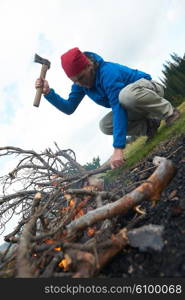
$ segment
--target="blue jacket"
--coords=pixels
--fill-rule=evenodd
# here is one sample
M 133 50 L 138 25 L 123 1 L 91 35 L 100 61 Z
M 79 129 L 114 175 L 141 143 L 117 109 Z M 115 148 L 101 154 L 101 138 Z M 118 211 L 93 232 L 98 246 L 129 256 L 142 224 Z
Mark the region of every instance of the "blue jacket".
M 127 127 L 127 114 L 125 110 L 121 105 L 118 98 L 120 92 L 123 88 L 129 84 L 134 82 L 141 78 L 151 80 L 151 76 L 141 71 L 134 69 L 115 63 L 105 61 L 98 55 L 94 53 L 90 52 L 83 52 L 90 55 L 91 55 L 94 60 L 98 61 L 99 65 L 96 72 L 96 75 L 93 87 L 89 89 L 81 87 L 76 84 L 72 84 L 71 92 L 70 92 L 68 100 L 66 100 L 61 97 L 52 89 L 50 91 L 45 97 L 48 101 L 58 109 L 67 114 L 72 114 L 80 103 L 84 97 L 86 95 L 96 103 L 107 108 L 111 108 L 113 113 L 113 147 L 118 148 L 124 148 L 126 143 Z

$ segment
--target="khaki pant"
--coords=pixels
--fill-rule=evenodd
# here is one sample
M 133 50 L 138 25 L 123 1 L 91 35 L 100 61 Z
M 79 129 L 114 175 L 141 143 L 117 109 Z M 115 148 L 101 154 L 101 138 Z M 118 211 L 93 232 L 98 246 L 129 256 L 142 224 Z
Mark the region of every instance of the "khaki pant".
M 134 137 L 145 136 L 147 131 L 147 125 L 146 118 L 150 118 L 165 119 L 170 116 L 173 112 L 173 107 L 170 102 L 163 98 L 164 94 L 164 90 L 163 86 L 159 83 L 152 80 L 140 79 L 133 83 L 128 85 L 120 91 L 119 96 L 119 101 L 124 108 L 127 112 L 128 120 L 128 124 L 127 135 Z M 100 121 L 100 128 L 103 133 L 109 135 L 113 135 L 112 110 Z

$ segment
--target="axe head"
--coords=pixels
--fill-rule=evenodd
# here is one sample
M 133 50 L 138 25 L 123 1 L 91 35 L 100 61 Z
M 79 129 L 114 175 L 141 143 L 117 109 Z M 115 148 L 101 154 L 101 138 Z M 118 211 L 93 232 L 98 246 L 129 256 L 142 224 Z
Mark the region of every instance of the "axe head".
M 46 64 L 49 70 L 50 67 L 50 63 L 51 65 L 50 61 L 41 57 L 37 54 L 35 54 L 34 58 L 34 62 L 35 62 L 39 63 L 43 65 L 44 64 L 45 66 Z

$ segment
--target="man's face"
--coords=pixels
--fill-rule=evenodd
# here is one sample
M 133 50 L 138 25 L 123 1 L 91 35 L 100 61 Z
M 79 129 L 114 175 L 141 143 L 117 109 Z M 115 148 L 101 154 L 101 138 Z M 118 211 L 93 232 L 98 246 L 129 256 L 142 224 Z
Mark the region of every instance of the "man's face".
M 93 65 L 94 64 L 91 64 L 89 65 L 76 76 L 70 78 L 74 83 L 80 86 L 87 88 L 91 88 L 93 86 L 95 75 L 95 71 Z

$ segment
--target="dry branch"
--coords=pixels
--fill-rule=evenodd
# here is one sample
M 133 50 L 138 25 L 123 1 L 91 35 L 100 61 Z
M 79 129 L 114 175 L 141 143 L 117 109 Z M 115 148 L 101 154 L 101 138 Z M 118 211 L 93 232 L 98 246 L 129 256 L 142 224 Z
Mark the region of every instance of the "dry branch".
M 119 252 L 127 245 L 135 246 L 139 240 L 140 248 L 144 249 L 145 247 L 149 247 L 156 250 L 160 251 L 164 245 L 162 237 L 163 231 L 163 226 L 153 225 L 149 225 L 143 226 L 137 229 L 128 231 L 124 228 L 119 231 L 116 235 L 112 235 L 110 239 L 107 242 L 107 248 L 99 253 L 98 255 L 97 251 L 95 256 L 87 252 L 77 251 L 76 256 L 75 273 L 72 278 L 88 278 L 97 275 L 104 266 Z M 73 260 L 75 254 L 74 250 L 70 252 L 68 254 Z M 94 262 L 98 262 L 98 264 Z M 150 236 L 150 238 L 147 237 Z
M 110 192 L 104 191 L 101 184 L 96 184 L 91 176 L 110 170 L 109 166 L 103 166 L 98 169 L 87 171 L 78 163 L 73 150 L 60 150 L 56 144 L 58 150 L 54 153 L 50 148 L 39 154 L 31 150 L 25 150 L 14 147 L 6 147 L 0 148 L 0 156 L 9 155 L 20 155 L 22 159 L 8 176 L 0 177 L 3 187 L 3 194 L 0 198 L 0 214 L 2 218 L 1 223 L 6 223 L 6 213 L 13 213 L 19 207 L 19 213 L 22 217 L 14 231 L 5 237 L 6 241 L 18 243 L 16 262 L 17 277 L 39 277 L 64 276 L 64 272 L 73 277 L 91 277 L 96 275 L 106 263 L 128 243 L 127 232 L 124 228 L 117 233 L 115 223 L 116 217 L 127 212 L 146 199 L 154 203 L 158 201 L 163 190 L 175 174 L 175 167 L 172 162 L 166 159 L 160 160 L 160 164 L 152 175 L 145 182 L 130 193 L 121 198 Z M 23 188 L 18 190 L 11 188 L 21 183 Z M 133 219 L 130 226 L 128 223 L 127 229 L 132 227 L 137 222 Z M 9 187 L 14 193 L 7 193 Z M 68 185 L 74 187 L 67 190 Z M 83 184 L 90 185 L 85 188 Z
M 34 216 L 33 216 L 31 220 L 26 224 L 20 239 L 20 242 L 18 250 L 17 263 L 17 267 L 18 271 L 17 273 L 17 277 L 23 278 L 27 278 L 34 277 L 34 275 L 31 270 L 30 255 L 30 247 L 32 240 L 32 236 L 31 232 L 36 223 L 38 216 L 36 215 Z
M 66 226 L 67 228 L 68 235 L 74 234 L 74 232 L 82 230 L 87 227 L 101 220 L 114 217 L 114 216 L 126 213 L 130 209 L 141 203 L 141 202 L 145 200 L 149 200 L 153 203 L 156 203 L 160 198 L 161 193 L 173 177 L 176 171 L 174 164 L 170 160 L 164 159 L 159 166 L 152 175 L 148 178 L 147 182 L 144 183 L 138 187 L 130 193 L 124 196 L 115 202 L 103 206 L 95 210 L 91 211 L 85 215 L 75 220 Z

